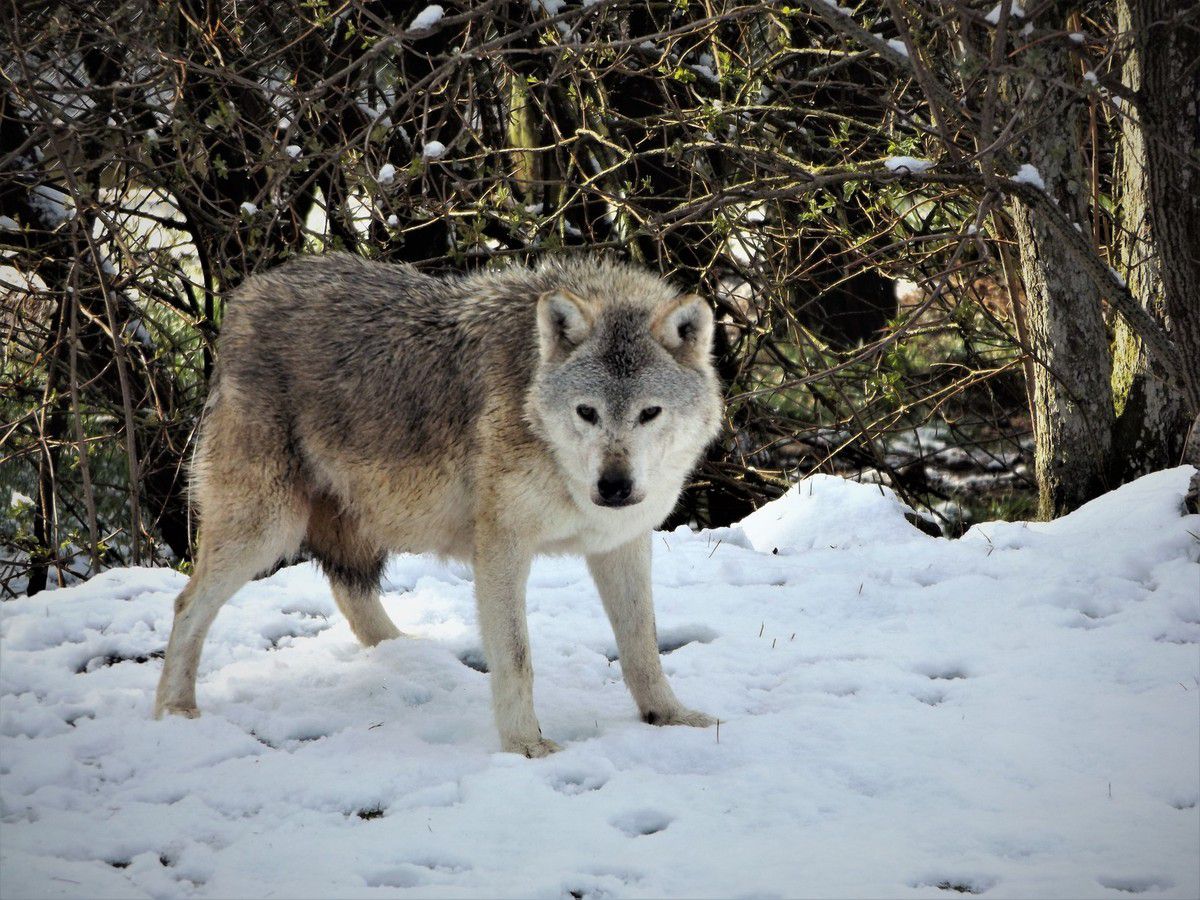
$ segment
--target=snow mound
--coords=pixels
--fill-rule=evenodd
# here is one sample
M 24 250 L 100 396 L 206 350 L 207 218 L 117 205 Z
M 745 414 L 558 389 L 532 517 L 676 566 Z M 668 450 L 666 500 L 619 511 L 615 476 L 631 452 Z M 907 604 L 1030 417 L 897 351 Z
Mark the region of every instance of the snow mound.
M 428 30 L 437 24 L 444 16 L 444 9 L 441 5 L 433 4 L 426 7 L 409 23 L 409 31 L 415 31 Z
M 1015 175 L 1011 179 L 1014 183 L 1023 184 L 1027 184 L 1041 190 L 1045 190 L 1045 183 L 1039 170 L 1033 165 L 1027 163 L 1021 165 Z
M 1004 3 L 998 3 L 989 11 L 985 17 L 985 21 L 993 25 L 998 25 Z M 1021 3 L 1017 2 L 1012 2 L 1010 9 L 1010 17 L 1015 18 L 1024 18 L 1025 11 Z
M 932 168 L 934 164 L 931 160 L 911 157 L 912 156 L 892 156 L 884 160 L 884 164 L 888 171 L 904 174 L 917 174 L 925 172 Z
M 748 546 L 761 552 L 785 554 L 802 552 L 818 546 L 860 547 L 891 541 L 904 542 L 928 538 L 904 519 L 913 512 L 888 487 L 853 482 L 833 476 L 817 474 L 795 485 L 785 495 L 753 512 L 737 526 L 746 538 Z
M 1092 897 L 1200 895 L 1200 516 L 1184 515 L 1181 501 L 1192 469 L 1146 476 L 1053 523 L 986 523 L 956 541 L 927 537 L 905 522 L 903 504 L 886 489 L 814 477 L 730 529 L 655 535 L 655 601 L 663 666 L 684 703 L 721 717 L 720 729 L 658 728 L 640 723 L 623 684 L 612 633 L 580 559 L 543 558 L 534 565 L 527 594 L 539 714 L 546 736 L 564 744 L 563 752 L 534 762 L 498 752 L 467 567 L 414 556 L 395 556 L 384 574 L 384 604 L 408 638 L 365 650 L 355 642 L 315 567 L 292 566 L 244 587 L 216 618 L 199 670 L 200 719 L 154 721 L 150 714 L 175 595 L 187 579 L 170 569 L 110 571 L 78 586 L 0 604 L 0 896 L 17 898 L 428 897 Z

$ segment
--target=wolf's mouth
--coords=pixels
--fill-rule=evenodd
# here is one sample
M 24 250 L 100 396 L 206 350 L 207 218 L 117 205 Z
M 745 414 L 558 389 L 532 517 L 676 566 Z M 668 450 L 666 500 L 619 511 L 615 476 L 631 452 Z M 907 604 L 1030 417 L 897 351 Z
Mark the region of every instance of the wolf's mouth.
M 604 499 L 593 495 L 592 500 L 595 505 L 607 508 L 620 508 L 633 506 L 639 504 L 643 498 L 639 496 L 633 496 L 623 499 Z

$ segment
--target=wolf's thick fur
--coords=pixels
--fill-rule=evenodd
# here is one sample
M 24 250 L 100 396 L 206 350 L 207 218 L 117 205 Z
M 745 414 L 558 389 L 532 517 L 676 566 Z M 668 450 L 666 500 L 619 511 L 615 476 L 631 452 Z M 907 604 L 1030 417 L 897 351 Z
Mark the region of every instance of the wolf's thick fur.
M 637 268 L 609 262 L 573 262 L 447 279 L 430 278 L 413 269 L 336 254 L 298 259 L 247 281 L 231 299 L 221 335 L 217 382 L 209 399 L 193 469 L 193 492 L 202 519 L 195 573 L 175 603 L 175 616 L 155 711 L 195 716 L 195 677 L 204 636 L 222 604 L 245 582 L 305 546 L 319 561 L 356 636 L 367 646 L 400 635 L 379 602 L 378 583 L 386 552 L 430 552 L 473 562 L 482 637 L 502 744 L 506 750 L 538 757 L 557 748 L 541 734 L 534 711 L 524 589 L 532 558 L 539 553 L 583 553 L 615 632 L 624 677 L 645 721 L 661 724 L 709 725 L 709 717 L 683 708 L 665 679 L 658 658 L 650 583 L 650 533 L 672 509 L 685 478 L 718 428 L 721 402 L 710 358 L 712 315 L 704 302 Z

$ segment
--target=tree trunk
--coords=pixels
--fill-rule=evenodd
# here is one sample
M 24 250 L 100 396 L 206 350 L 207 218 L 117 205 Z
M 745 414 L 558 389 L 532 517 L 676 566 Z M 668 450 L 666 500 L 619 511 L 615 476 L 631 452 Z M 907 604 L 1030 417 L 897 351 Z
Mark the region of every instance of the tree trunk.
M 1183 456 L 1186 434 L 1191 421 L 1185 392 L 1154 373 L 1142 344 L 1121 318 L 1117 320 L 1114 347 L 1113 388 L 1117 414 L 1114 450 L 1114 476 L 1122 481 L 1178 463 Z M 1195 198 L 1185 194 L 1158 199 L 1153 195 L 1147 139 L 1143 125 L 1144 114 L 1130 105 L 1122 121 L 1117 177 L 1121 242 L 1120 264 L 1131 292 L 1157 320 L 1172 323 L 1164 291 L 1160 229 L 1155 222 L 1155 205 L 1164 202 L 1175 207 L 1195 204 Z M 1146 75 L 1164 78 L 1163 61 L 1169 53 L 1156 53 L 1156 65 L 1146 72 L 1147 42 L 1152 37 L 1146 8 L 1155 4 L 1135 2 L 1140 20 L 1136 27 L 1130 1 L 1121 0 L 1118 7 L 1118 29 L 1131 40 L 1122 74 L 1123 84 L 1135 95 L 1143 99 L 1143 107 L 1159 86 L 1147 86 Z M 1173 160 L 1162 160 L 1163 141 L 1172 137 L 1162 133 L 1164 122 L 1146 122 L 1159 133 L 1153 136 L 1158 146 L 1154 155 L 1155 167 L 1171 166 Z M 1171 105 L 1180 111 L 1187 110 L 1187 102 L 1178 103 L 1178 90 L 1187 80 L 1182 71 L 1175 76 Z M 1187 234 L 1177 234 L 1166 251 L 1178 255 L 1179 243 Z M 1185 167 L 1177 176 L 1185 180 L 1196 176 Z M 1186 146 L 1167 147 L 1172 155 Z M 1193 84 L 1192 111 L 1196 110 L 1195 88 Z M 1193 248 L 1200 237 L 1191 236 Z M 1177 329 L 1172 328 L 1174 339 L 1179 340 Z
M 47 377 L 39 423 L 35 426 L 41 445 L 37 468 L 37 495 L 34 506 L 33 536 L 36 546 L 30 555 L 30 567 L 26 593 L 31 596 L 47 588 L 50 565 L 59 557 L 59 535 L 57 505 L 57 484 L 60 456 L 59 447 L 66 430 L 66 415 L 59 389 L 63 367 L 61 357 L 65 349 L 64 338 L 64 317 L 65 303 L 58 302 L 53 316 L 54 326 L 49 335 L 45 354 L 47 361 Z
M 1118 13 L 1127 24 L 1133 44 L 1129 54 L 1135 74 L 1142 78 L 1137 94 L 1135 128 L 1140 125 L 1145 156 L 1150 254 L 1156 257 L 1161 287 L 1161 308 L 1180 359 L 1184 383 L 1179 393 L 1186 423 L 1192 422 L 1200 411 L 1200 115 L 1200 8 L 1170 0 L 1122 0 Z M 1177 431 L 1172 436 L 1182 448 L 1185 438 Z
M 1039 515 L 1053 518 L 1077 507 L 1110 488 L 1107 470 L 1114 417 L 1111 390 L 1109 344 L 1099 296 L 1092 280 L 1034 209 L 1014 199 L 1012 209 L 1029 312 L 1032 349 L 1035 360 L 1035 461 L 1039 491 Z M 1046 42 L 1025 54 L 1025 64 L 1032 68 L 1033 92 L 1021 109 L 1029 163 L 1039 171 L 1047 192 L 1076 223 L 1088 223 L 1080 137 L 1083 127 L 1082 110 L 1073 91 L 1061 86 L 1063 73 L 1071 71 L 1070 53 L 1057 43 Z M 1065 22 L 1065 3 L 1059 17 Z

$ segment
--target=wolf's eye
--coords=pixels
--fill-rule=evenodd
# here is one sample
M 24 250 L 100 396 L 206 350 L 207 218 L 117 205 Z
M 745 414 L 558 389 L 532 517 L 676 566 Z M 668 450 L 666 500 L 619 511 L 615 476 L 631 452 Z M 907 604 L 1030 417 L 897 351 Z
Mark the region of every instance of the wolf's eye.
M 597 424 L 599 416 L 593 407 L 583 404 L 576 406 L 576 413 L 586 422 L 593 425 Z
M 661 407 L 655 406 L 644 409 L 639 416 L 639 423 L 644 424 L 649 422 L 656 418 L 661 412 Z

